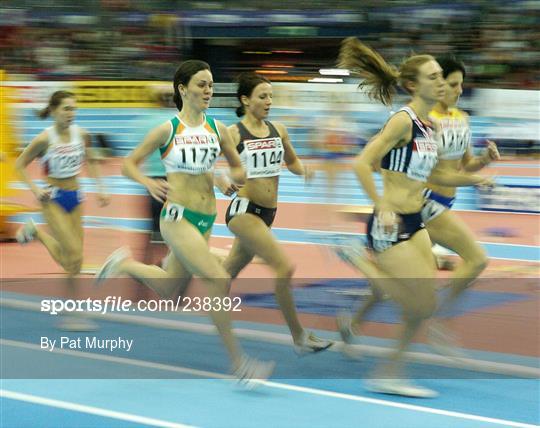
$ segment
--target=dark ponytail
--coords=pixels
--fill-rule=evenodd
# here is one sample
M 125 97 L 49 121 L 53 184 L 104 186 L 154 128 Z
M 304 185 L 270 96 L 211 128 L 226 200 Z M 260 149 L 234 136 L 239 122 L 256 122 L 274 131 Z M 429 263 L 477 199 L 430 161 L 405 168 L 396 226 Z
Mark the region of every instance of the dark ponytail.
M 242 104 L 241 106 L 237 107 L 235 111 L 237 116 L 237 117 L 241 117 L 245 115 L 245 108 Z
M 240 106 L 236 108 L 236 114 L 239 118 L 245 115 L 245 107 L 242 102 L 241 99 L 242 96 L 250 97 L 254 90 L 258 85 L 262 83 L 266 83 L 271 84 L 269 80 L 263 76 L 259 75 L 254 72 L 246 72 L 240 74 L 237 79 L 238 82 L 237 97 L 240 103 Z
M 183 104 L 180 92 L 178 86 L 181 84 L 187 86 L 193 75 L 202 70 L 210 70 L 209 64 L 203 61 L 197 60 L 188 60 L 181 63 L 176 72 L 174 76 L 173 85 L 174 94 L 173 96 L 173 100 L 178 110 L 181 111 Z
M 50 116 L 51 111 L 49 105 L 46 106 L 46 107 L 40 110 L 36 113 L 39 118 L 43 120 L 44 119 L 45 119 Z
M 49 117 L 53 110 L 57 108 L 65 98 L 75 98 L 75 94 L 71 92 L 67 91 L 60 90 L 53 93 L 50 98 L 47 106 L 37 112 L 37 116 L 41 119 L 45 119 Z

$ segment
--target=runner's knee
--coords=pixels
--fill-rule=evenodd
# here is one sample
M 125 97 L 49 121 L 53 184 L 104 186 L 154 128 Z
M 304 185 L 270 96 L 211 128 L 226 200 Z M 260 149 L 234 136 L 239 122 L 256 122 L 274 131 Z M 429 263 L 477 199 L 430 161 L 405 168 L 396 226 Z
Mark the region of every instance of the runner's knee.
M 292 278 L 293 275 L 295 270 L 295 267 L 291 264 L 287 262 L 285 262 L 278 265 L 278 266 L 274 268 L 276 275 L 277 279 L 288 279 Z
M 482 250 L 477 253 L 474 257 L 467 261 L 476 274 L 480 273 L 487 267 L 488 263 L 488 259 L 486 253 Z
M 77 275 L 81 272 L 83 259 L 82 256 L 75 255 L 75 256 L 72 255 L 67 258 L 65 268 L 67 272 L 71 275 Z
M 426 293 L 428 292 L 415 296 L 404 308 L 404 312 L 406 317 L 415 319 L 422 320 L 426 319 L 432 316 L 436 309 L 437 305 L 436 294 L 434 293 Z

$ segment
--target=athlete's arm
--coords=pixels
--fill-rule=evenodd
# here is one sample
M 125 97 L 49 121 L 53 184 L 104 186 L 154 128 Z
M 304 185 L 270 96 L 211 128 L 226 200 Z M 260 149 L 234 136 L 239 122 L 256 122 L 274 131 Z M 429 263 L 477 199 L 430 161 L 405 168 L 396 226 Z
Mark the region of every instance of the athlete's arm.
M 231 179 L 237 184 L 241 185 L 245 183 L 245 172 L 242 166 L 240 157 L 236 149 L 236 145 L 231 137 L 227 128 L 223 123 L 216 121 L 216 125 L 218 129 L 221 139 L 220 143 L 222 151 L 229 165 L 230 169 Z
M 367 195 L 374 203 L 377 209 L 381 202 L 381 198 L 377 192 L 373 176 L 373 172 L 380 164 L 382 159 L 391 149 L 410 138 L 412 131 L 412 124 L 406 112 L 399 112 L 392 117 L 385 126 L 365 147 L 362 151 L 355 159 L 353 163 L 353 169 L 356 175 Z
M 458 172 L 451 172 L 453 171 L 434 169 L 429 178 L 429 182 L 438 185 L 457 187 L 472 186 L 476 185 L 483 186 L 493 186 L 494 182 L 493 177 L 462 173 Z
M 467 172 L 475 172 L 480 170 L 486 166 L 493 161 L 500 159 L 500 155 L 498 151 L 496 143 L 487 139 L 487 146 L 485 151 L 482 156 L 474 156 L 470 148 L 466 151 L 462 159 L 462 168 Z
M 234 184 L 224 170 L 215 168 L 214 177 L 214 186 L 218 188 L 225 196 L 230 196 L 239 190 L 241 186 Z M 228 127 L 231 138 L 235 147 L 239 144 L 240 137 L 238 129 L 236 125 L 232 125 Z
M 141 144 L 140 144 L 124 159 L 122 167 L 122 174 L 138 182 L 147 188 L 152 197 L 161 202 L 164 202 L 169 188 L 167 181 L 158 179 L 153 179 L 144 175 L 139 166 L 148 156 L 160 147 L 166 144 L 171 135 L 172 127 L 170 122 L 166 122 L 151 130 L 146 136 Z
M 279 133 L 281 137 L 284 150 L 284 159 L 286 164 L 289 171 L 296 175 L 303 175 L 307 179 L 311 178 L 314 174 L 312 170 L 311 170 L 299 159 L 291 142 L 288 132 L 286 128 L 283 124 L 279 123 L 274 123 L 275 126 Z
M 91 147 L 91 136 L 86 130 L 81 128 L 80 130 L 82 138 L 85 144 L 85 153 L 88 165 L 88 173 L 91 178 L 95 179 L 97 184 L 98 190 L 98 201 L 101 206 L 105 206 L 109 204 L 110 200 L 109 196 L 106 194 L 104 186 L 102 181 L 98 158 L 97 158 L 95 150 Z
M 32 192 L 39 201 L 45 201 L 48 197 L 48 192 L 45 190 L 38 187 L 28 175 L 25 168 L 37 157 L 45 153 L 48 145 L 48 133 L 44 130 L 34 138 L 18 157 L 15 163 L 15 170 L 23 182 L 28 185 Z

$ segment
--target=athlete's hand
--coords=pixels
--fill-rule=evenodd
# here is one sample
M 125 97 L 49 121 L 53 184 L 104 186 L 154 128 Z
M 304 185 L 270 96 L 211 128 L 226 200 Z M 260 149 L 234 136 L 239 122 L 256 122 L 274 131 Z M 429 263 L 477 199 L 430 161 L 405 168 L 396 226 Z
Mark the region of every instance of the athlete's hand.
M 238 191 L 241 187 L 231 182 L 231 180 L 224 174 L 216 175 L 214 179 L 214 184 L 224 195 L 229 196 Z
M 164 203 L 167 197 L 167 194 L 170 188 L 169 184 L 166 180 L 160 179 L 151 179 L 149 178 L 144 184 L 146 188 L 152 197 L 160 202 Z
M 230 170 L 230 177 L 233 183 L 237 185 L 241 185 L 245 184 L 246 176 L 243 167 L 231 167 Z
M 304 163 L 304 179 L 306 183 L 310 183 L 314 177 L 315 175 L 315 171 L 309 167 L 309 166 Z
M 50 201 L 51 195 L 51 190 L 47 188 L 41 188 L 37 187 L 31 191 L 33 192 L 33 193 L 37 200 L 41 203 L 46 203 Z
M 489 162 L 497 160 L 500 160 L 500 156 L 496 143 L 490 140 L 487 140 L 487 145 L 486 149 L 485 158 Z
M 98 203 L 100 207 L 104 207 L 110 204 L 110 197 L 108 194 L 104 193 L 99 193 L 97 196 Z
M 496 184 L 495 181 L 495 177 L 493 176 L 478 176 L 478 183 L 475 185 L 479 187 L 490 188 L 494 188 Z
M 381 208 L 377 210 L 377 219 L 379 223 L 383 228 L 385 233 L 391 234 L 394 230 L 394 226 L 397 221 L 397 217 L 395 212 L 385 208 Z

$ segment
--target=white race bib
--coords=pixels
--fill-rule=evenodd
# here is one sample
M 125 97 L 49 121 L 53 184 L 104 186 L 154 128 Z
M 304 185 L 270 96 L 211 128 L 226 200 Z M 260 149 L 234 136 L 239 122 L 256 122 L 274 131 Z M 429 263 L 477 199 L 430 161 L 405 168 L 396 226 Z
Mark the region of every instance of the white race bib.
M 442 159 L 461 159 L 468 148 L 471 140 L 470 129 L 463 121 L 453 120 L 441 121 L 441 132 L 436 137 L 439 144 L 439 157 Z
M 280 174 L 284 151 L 282 141 L 279 136 L 274 138 L 247 140 L 244 141 L 244 156 L 247 178 L 272 177 Z
M 183 218 L 184 207 L 178 204 L 174 203 L 167 202 L 162 209 L 162 213 L 161 215 L 164 220 L 168 222 L 178 222 Z
M 67 145 L 59 144 L 50 149 L 51 151 L 49 158 L 49 176 L 56 178 L 63 178 L 75 176 L 79 173 L 85 156 L 84 149 L 77 144 L 71 144 Z
M 398 241 L 398 230 L 399 226 L 397 222 L 393 225 L 391 231 L 387 232 L 385 227 L 379 223 L 378 217 L 376 215 L 373 219 L 373 224 L 370 233 L 372 238 L 373 244 L 373 249 L 378 252 L 383 252 L 389 248 Z
M 413 148 L 411 158 L 407 172 L 407 176 L 415 180 L 426 181 L 430 175 L 438 160 L 437 151 L 437 144 L 430 139 L 422 137 L 415 137 L 413 141 Z
M 216 160 L 220 153 L 220 149 L 218 137 L 212 134 L 200 135 L 175 135 L 171 144 L 174 144 L 174 160 L 176 164 L 175 170 L 188 173 L 195 174 L 205 173 L 211 170 Z

